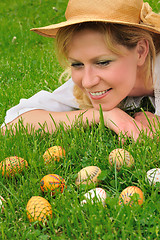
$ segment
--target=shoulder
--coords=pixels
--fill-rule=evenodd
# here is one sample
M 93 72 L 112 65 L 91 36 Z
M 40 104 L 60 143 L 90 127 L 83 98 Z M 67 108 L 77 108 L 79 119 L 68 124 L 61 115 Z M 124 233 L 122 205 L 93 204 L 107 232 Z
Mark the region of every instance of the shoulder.
M 158 53 L 155 60 L 155 64 L 153 68 L 153 77 L 154 89 L 159 88 L 160 88 L 160 53 Z
M 160 51 L 156 56 L 155 63 L 155 67 L 158 67 L 160 64 Z

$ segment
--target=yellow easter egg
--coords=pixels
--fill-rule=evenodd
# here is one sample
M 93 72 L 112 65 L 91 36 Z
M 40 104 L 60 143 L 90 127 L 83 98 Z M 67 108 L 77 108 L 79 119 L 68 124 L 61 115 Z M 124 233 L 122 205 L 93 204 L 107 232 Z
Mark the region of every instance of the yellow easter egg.
M 45 192 L 50 191 L 52 196 L 57 192 L 61 192 L 62 193 L 64 189 L 65 185 L 65 180 L 60 176 L 56 174 L 49 174 L 45 176 L 41 179 L 40 183 L 40 187 L 43 192 Z
M 93 183 L 95 184 L 98 183 L 99 180 L 98 179 L 99 174 L 100 176 L 101 170 L 99 167 L 95 166 L 89 166 L 87 167 L 86 167 L 82 169 L 78 172 L 78 176 L 75 182 L 76 185 L 85 184 L 91 185 L 89 184 Z
M 118 148 L 119 149 L 114 149 L 109 155 L 109 162 L 111 166 L 114 166 L 116 163 L 116 169 L 119 171 L 123 164 L 124 165 L 128 167 L 130 167 L 134 164 L 134 160 L 132 156 L 129 152 L 124 149 Z
M 31 197 L 27 204 L 26 208 L 27 212 L 27 216 L 30 222 L 40 221 L 40 222 L 44 223 L 48 220 L 49 216 L 52 218 L 52 208 L 50 204 L 47 200 L 42 197 L 38 196 L 35 196 Z
M 2 176 L 6 175 L 8 177 L 13 176 L 17 173 L 19 173 L 23 171 L 24 169 L 28 167 L 28 162 L 22 158 L 20 157 L 14 156 L 9 157 L 5 158 L 1 163 L 0 161 L 0 169 L 2 173 Z
M 121 192 L 119 199 L 119 205 L 122 205 L 122 203 L 126 204 L 130 204 L 128 205 L 132 206 L 133 202 L 130 197 L 134 195 L 135 193 L 139 195 L 136 198 L 137 201 L 138 199 L 138 203 L 140 206 L 143 202 L 143 193 L 140 188 L 139 188 L 135 186 L 130 186 L 126 188 Z
M 54 161 L 58 161 L 58 163 L 60 159 L 64 156 L 65 156 L 65 150 L 60 146 L 54 146 L 49 148 L 48 148 L 43 155 L 43 158 L 45 162 L 45 164 L 47 164 L 53 161 L 54 159 Z

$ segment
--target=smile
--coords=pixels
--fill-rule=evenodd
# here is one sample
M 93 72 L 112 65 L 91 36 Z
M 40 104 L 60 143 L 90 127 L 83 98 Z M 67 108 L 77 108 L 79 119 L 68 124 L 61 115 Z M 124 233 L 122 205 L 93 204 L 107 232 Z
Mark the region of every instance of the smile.
M 90 95 L 93 96 L 100 96 L 104 94 L 110 90 L 111 90 L 111 88 L 103 91 L 95 92 L 90 92 Z

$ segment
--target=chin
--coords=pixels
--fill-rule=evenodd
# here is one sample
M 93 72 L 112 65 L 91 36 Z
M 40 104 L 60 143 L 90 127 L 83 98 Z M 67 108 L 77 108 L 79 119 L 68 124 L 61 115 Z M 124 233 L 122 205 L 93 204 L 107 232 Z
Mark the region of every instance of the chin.
M 100 110 L 100 105 L 101 105 L 102 109 L 102 111 L 109 111 L 115 108 L 116 106 L 117 108 L 117 105 L 113 106 L 105 106 L 104 104 L 99 104 L 99 105 L 97 104 L 92 106 L 97 110 Z

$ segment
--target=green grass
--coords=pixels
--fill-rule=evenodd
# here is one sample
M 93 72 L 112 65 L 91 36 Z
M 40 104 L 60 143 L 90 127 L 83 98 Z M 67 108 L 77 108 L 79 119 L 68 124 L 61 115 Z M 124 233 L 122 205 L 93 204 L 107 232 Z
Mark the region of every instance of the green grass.
M 85 127 L 80 123 L 65 131 L 62 125 L 55 133 L 51 134 L 45 133 L 41 130 L 30 134 L 22 127 L 14 135 L 9 130 L 4 137 L 0 133 L 0 161 L 7 157 L 16 155 L 27 160 L 29 165 L 27 170 L 13 178 L 4 178 L 0 173 L 0 193 L 6 200 L 4 213 L 0 213 L 0 239 L 34 240 L 57 239 L 103 239 L 160 239 L 160 203 L 158 189 L 150 186 L 145 179 L 147 170 L 160 166 L 160 143 L 158 137 L 160 134 L 159 129 L 152 139 L 148 138 L 142 133 L 141 141 L 137 143 L 133 142 L 129 139 L 123 144 L 119 143 L 118 138 L 112 131 L 105 129 L 102 118 L 100 125 L 95 125 Z M 0 124 L 3 123 L 6 110 L 17 104 L 21 98 L 27 98 L 39 91 L 43 89 L 48 91 L 52 91 L 59 86 L 58 78 L 62 70 L 56 59 L 52 39 L 44 38 L 30 31 L 29 28 L 47 25 L 63 20 L 67 1 L 43 0 L 35 1 L 15 0 L 11 1 L 7 0 L 0 3 L 0 20 L 1 24 L 0 45 Z M 101 168 L 102 172 L 99 186 L 106 190 L 107 196 L 105 208 L 99 203 L 93 205 L 89 204 L 83 207 L 80 205 L 80 201 L 88 190 L 84 187 L 76 188 L 75 181 L 78 171 L 89 165 L 95 165 Z M 47 226 L 41 226 L 29 223 L 25 209 L 28 201 L 31 197 L 38 195 L 48 199 L 52 207 L 53 217 Z M 63 194 L 57 194 L 55 198 L 49 195 L 43 195 L 40 188 L 40 181 L 42 177 L 51 173 L 57 173 L 65 179 L 67 187 Z M 114 148 L 123 147 L 131 153 L 135 160 L 134 167 L 131 169 L 124 167 L 118 172 L 108 164 L 108 158 L 109 154 Z M 142 206 L 135 205 L 131 208 L 127 206 L 118 206 L 119 195 L 123 189 L 130 185 L 134 185 L 140 187 L 144 194 L 145 200 Z M 47 148 L 54 145 L 61 145 L 66 151 L 66 156 L 59 162 L 46 166 L 43 161 L 43 154 Z M 151 6 L 158 12 L 160 8 L 157 1 L 152 1 Z M 16 41 L 12 42 L 13 36 L 16 36 Z M 53 10 L 54 6 L 58 11 Z

